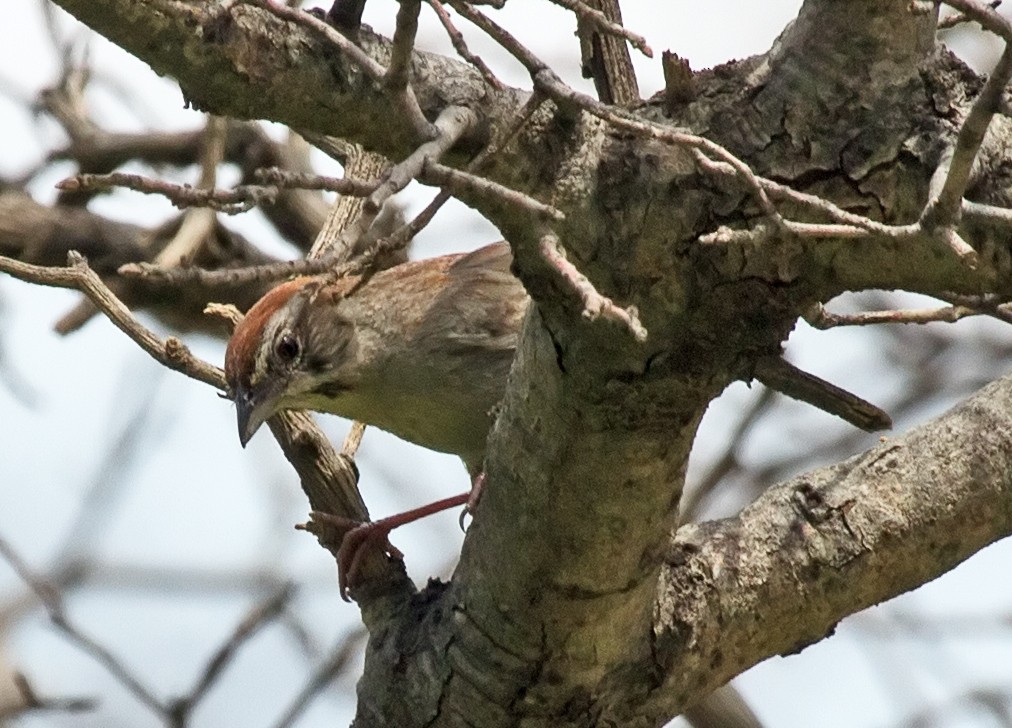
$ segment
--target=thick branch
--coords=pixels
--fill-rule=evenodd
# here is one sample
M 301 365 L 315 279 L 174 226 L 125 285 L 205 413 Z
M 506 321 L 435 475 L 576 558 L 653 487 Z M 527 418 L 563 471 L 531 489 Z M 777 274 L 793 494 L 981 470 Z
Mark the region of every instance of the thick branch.
M 914 588 L 941 575 L 987 545 L 1012 532 L 1012 376 L 989 385 L 941 418 L 840 464 L 802 475 L 770 490 L 735 519 L 683 526 L 676 535 L 661 582 L 657 661 L 667 678 L 654 697 L 655 715 L 668 715 L 769 655 L 793 653 L 830 634 L 842 617 Z
M 223 13 L 218 4 L 185 2 L 181 0 L 55 0 L 57 4 L 100 33 L 151 65 L 157 73 L 175 76 L 191 105 L 236 119 L 265 118 L 303 129 L 357 141 L 394 159 L 402 158 L 416 147 L 422 116 L 403 114 L 399 94 L 386 93 L 382 86 L 382 69 L 389 61 L 390 43 L 362 28 L 358 31 L 356 57 L 349 57 L 334 43 L 335 38 L 305 27 L 323 25 L 309 16 L 305 24 L 293 24 L 279 17 L 280 7 L 272 11 L 235 3 Z M 524 93 L 513 90 L 489 91 L 479 73 L 461 63 L 416 51 L 412 57 L 410 92 L 416 96 L 422 115 L 433 120 L 447 104 L 481 109 L 490 115 L 521 104 Z M 356 59 L 362 51 L 372 60 L 365 71 Z

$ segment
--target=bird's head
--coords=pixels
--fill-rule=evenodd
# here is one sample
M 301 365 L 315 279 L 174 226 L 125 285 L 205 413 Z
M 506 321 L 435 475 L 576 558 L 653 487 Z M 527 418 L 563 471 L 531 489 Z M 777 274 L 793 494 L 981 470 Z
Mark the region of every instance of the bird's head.
M 501 398 L 515 348 L 520 322 L 529 302 L 524 289 L 510 272 L 511 252 L 503 242 L 465 253 L 406 263 L 366 276 L 301 278 L 278 285 L 253 306 L 233 334 L 226 351 L 225 370 L 229 393 L 236 404 L 240 439 L 244 445 L 268 417 L 282 409 L 305 409 L 336 414 L 374 426 L 430 449 L 458 454 L 469 464 L 480 464 L 493 408 Z
M 306 405 L 304 400 L 329 385 L 333 389 L 335 371 L 344 362 L 354 337 L 354 327 L 331 312 L 325 326 L 316 320 L 321 296 L 331 299 L 340 295 L 340 289 L 317 278 L 297 278 L 273 288 L 250 309 L 235 330 L 227 346 L 225 358 L 225 374 L 229 395 L 236 404 L 240 442 L 244 446 L 267 419 L 279 410 Z

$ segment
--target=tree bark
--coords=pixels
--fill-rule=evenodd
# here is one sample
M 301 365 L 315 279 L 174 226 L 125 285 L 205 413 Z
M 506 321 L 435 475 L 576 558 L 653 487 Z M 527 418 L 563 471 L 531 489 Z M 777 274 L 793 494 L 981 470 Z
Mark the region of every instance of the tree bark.
M 756 360 L 777 354 L 801 313 L 841 292 L 882 286 L 926 293 L 1012 294 L 1005 224 L 969 216 L 959 230 L 977 254 L 972 266 L 933 234 L 822 236 L 770 229 L 760 200 L 745 177 L 703 165 L 691 146 L 622 128 L 574 101 L 545 101 L 481 174 L 559 208 L 566 218 L 551 225 L 570 259 L 602 294 L 624 307 L 634 306 L 649 335 L 643 342 L 616 322 L 584 318 L 582 304 L 541 256 L 545 225 L 500 198 L 472 190 L 459 195 L 502 229 L 514 248 L 517 271 L 535 300 L 489 448 L 487 489 L 451 585 L 435 585 L 384 614 L 372 627 L 356 725 L 658 726 L 740 671 L 770 655 L 796 650 L 826 635 L 841 617 L 935 577 L 1009 531 L 1009 382 L 1003 381 L 940 421 L 840 465 L 807 475 L 773 489 L 737 519 L 682 528 L 671 541 L 689 451 L 703 411 L 731 381 L 751 379 Z M 809 0 L 767 54 L 698 74 L 694 99 L 673 110 L 656 97 L 635 110 L 636 118 L 699 134 L 727 148 L 757 173 L 886 223 L 915 223 L 931 192 L 932 179 L 981 85 L 977 78 L 934 41 L 935 15 L 911 12 L 909 0 Z M 397 161 L 422 142 L 381 89 L 319 36 L 257 8 L 164 0 L 56 0 L 59 5 L 180 84 L 190 103 L 219 115 L 268 119 L 361 143 Z M 448 161 L 463 163 L 516 117 L 529 94 L 490 86 L 468 65 L 416 51 L 411 69 L 411 84 L 427 119 L 454 105 L 469 108 L 478 118 Z M 975 200 L 1009 203 L 1008 122 L 994 120 L 969 192 Z M 362 29 L 359 45 L 383 64 L 389 60 L 389 42 Z M 783 208 L 787 213 L 820 217 L 796 200 Z

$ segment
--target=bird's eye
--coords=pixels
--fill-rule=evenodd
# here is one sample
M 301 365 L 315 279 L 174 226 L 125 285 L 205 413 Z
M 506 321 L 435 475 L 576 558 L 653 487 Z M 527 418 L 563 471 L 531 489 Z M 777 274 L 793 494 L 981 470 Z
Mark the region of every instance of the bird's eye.
M 282 361 L 289 363 L 295 360 L 300 355 L 300 346 L 298 341 L 291 333 L 285 333 L 277 342 L 275 346 L 275 352 Z

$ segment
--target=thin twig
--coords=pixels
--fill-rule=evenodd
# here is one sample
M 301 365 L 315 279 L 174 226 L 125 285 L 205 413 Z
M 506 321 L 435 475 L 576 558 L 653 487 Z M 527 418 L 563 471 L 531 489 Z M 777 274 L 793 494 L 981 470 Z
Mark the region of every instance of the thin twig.
M 501 126 L 495 137 L 465 166 L 464 171 L 473 173 L 481 169 L 517 136 L 534 113 L 544 102 L 544 96 L 535 91 L 506 125 Z M 442 189 L 418 215 L 390 235 L 375 242 L 373 254 L 380 255 L 386 252 L 396 250 L 406 245 L 428 225 L 438 211 L 452 196 L 448 190 Z
M 961 12 L 968 18 L 979 23 L 982 27 L 1009 42 L 1012 42 L 1012 23 L 1003 15 L 995 10 L 993 6 L 973 0 L 943 0 L 945 4 Z
M 176 701 L 172 707 L 172 712 L 178 716 L 185 716 L 208 692 L 234 657 L 240 647 L 248 641 L 265 625 L 279 616 L 287 607 L 295 593 L 294 583 L 286 582 L 249 611 L 236 627 L 231 635 L 219 648 L 208 662 L 193 688 L 187 696 Z
M 551 70 L 547 69 L 536 74 L 534 79 L 535 87 L 541 89 L 548 97 L 561 104 L 578 108 L 598 117 L 612 126 L 643 136 L 701 152 L 711 159 L 723 162 L 731 166 L 752 193 L 764 214 L 778 227 L 783 227 L 783 219 L 766 193 L 760 181 L 747 164 L 722 146 L 703 137 L 652 122 L 639 119 L 626 112 L 602 103 L 567 86 Z
M 422 181 L 435 183 L 443 186 L 451 192 L 457 194 L 464 190 L 490 197 L 497 197 L 508 204 L 526 211 L 538 217 L 559 221 L 565 219 L 565 215 L 558 208 L 544 203 L 522 192 L 512 189 L 488 179 L 434 162 L 428 162 L 424 165 L 421 175 Z
M 366 425 L 358 421 L 354 421 L 350 430 L 345 439 L 340 453 L 342 457 L 353 460 L 361 443 L 365 431 Z
M 156 194 L 166 197 L 176 208 L 197 207 L 206 207 L 232 215 L 245 212 L 260 204 L 273 204 L 279 190 L 275 187 L 251 185 L 240 185 L 230 190 L 204 189 L 185 184 L 177 184 L 136 174 L 118 173 L 104 174 L 80 174 L 64 179 L 56 185 L 57 189 L 68 192 L 104 190 L 119 187 L 146 194 Z
M 0 256 L 0 272 L 5 272 L 21 280 L 41 285 L 80 290 L 121 330 L 158 362 L 176 371 L 220 389 L 224 388 L 225 382 L 222 370 L 194 356 L 178 338 L 170 337 L 163 341 L 138 321 L 127 307 L 112 292 L 91 268 L 80 254 L 73 251 L 68 255 L 68 266 L 60 268 L 34 265 Z
M 440 0 L 426 0 L 433 9 L 444 28 L 456 52 L 463 60 L 477 69 L 487 84 L 497 91 L 505 88 L 504 84 L 496 77 L 494 73 L 481 57 L 471 52 L 462 34 L 453 23 L 443 4 Z
M 357 65 L 373 80 L 381 87 L 386 87 L 386 69 L 350 40 L 326 23 L 309 13 L 274 3 L 269 0 L 244 0 L 244 4 L 257 6 L 281 18 L 305 27 L 322 35 L 337 47 L 344 56 Z M 410 83 L 394 89 L 392 95 L 404 117 L 408 119 L 419 139 L 432 139 L 436 133 L 432 125 L 426 118 L 420 107 Z
M 812 374 L 798 368 L 776 355 L 761 357 L 755 364 L 754 377 L 765 385 L 794 399 L 805 402 L 830 414 L 834 415 L 867 432 L 875 432 L 892 427 L 892 420 L 884 410 L 845 390 Z
M 315 275 L 336 270 L 333 263 L 327 259 L 298 259 L 245 267 L 209 270 L 195 267 L 179 267 L 165 268 L 148 263 L 128 263 L 120 267 L 117 272 L 126 277 L 143 277 L 147 283 L 169 287 L 174 287 L 186 284 L 197 284 L 208 288 L 219 287 L 236 288 L 257 283 L 272 283 L 292 276 L 305 275 Z
M 378 84 L 382 85 L 385 72 L 384 67 L 351 41 L 325 22 L 300 9 L 295 9 L 274 3 L 270 0 L 242 0 L 241 5 L 258 7 L 282 19 L 307 28 L 321 35 L 338 48 L 342 55 L 349 59 Z
M 15 672 L 12 676 L 13 685 L 19 694 L 20 702 L 0 704 L 0 722 L 6 725 L 8 720 L 31 711 L 81 712 L 96 710 L 98 703 L 96 699 L 83 697 L 69 698 L 57 698 L 40 696 L 34 689 L 26 677 L 19 672 Z
M 373 193 L 379 185 L 379 180 L 367 180 L 359 178 L 349 177 L 338 178 L 322 175 L 294 172 L 275 167 L 258 169 L 253 175 L 259 180 L 267 184 L 285 188 L 320 190 L 338 193 L 343 195 L 359 197 L 365 197 Z
M 543 234 L 540 243 L 540 252 L 549 265 L 558 272 L 582 302 L 582 316 L 592 321 L 601 318 L 618 322 L 632 333 L 635 340 L 642 343 L 647 340 L 647 331 L 639 319 L 637 310 L 633 305 L 623 309 L 608 298 L 599 293 L 587 277 L 580 272 L 567 258 L 558 238 L 553 232 Z
M 536 90 L 540 91 L 564 108 L 572 108 L 586 111 L 617 127 L 645 136 L 699 150 L 708 156 L 731 165 L 744 181 L 754 195 L 763 211 L 777 227 L 783 226 L 783 220 L 755 175 L 745 163 L 723 147 L 705 138 L 639 119 L 576 91 L 561 81 L 548 65 L 522 44 L 511 34 L 485 15 L 459 0 L 449 0 L 448 4 L 487 34 L 524 66 L 531 75 Z
M 962 200 L 970 178 L 971 170 L 992 118 L 999 109 L 1001 97 L 1012 74 L 1012 43 L 1007 43 L 1005 49 L 978 97 L 974 102 L 960 129 L 952 155 L 941 168 L 944 173 L 944 183 L 935 200 L 927 206 L 923 215 L 939 226 L 952 226 L 957 222 Z
M 0 537 L 0 557 L 7 561 L 17 574 L 38 598 L 46 610 L 51 622 L 84 651 L 91 656 L 109 672 L 128 691 L 142 703 L 161 716 L 165 716 L 167 712 L 166 708 L 153 693 L 140 682 L 121 661 L 106 648 L 80 630 L 70 619 L 66 611 L 66 605 L 59 590 L 34 573 L 7 542 Z
M 644 37 L 629 30 L 620 24 L 610 20 L 599 10 L 590 7 L 580 0 L 550 0 L 555 4 L 574 12 L 578 17 L 591 24 L 601 32 L 624 39 L 648 58 L 653 58 L 653 52 Z
M 953 323 L 965 317 L 991 314 L 992 312 L 958 305 L 932 308 L 871 311 L 849 314 L 840 314 L 829 312 L 820 304 L 807 311 L 804 319 L 813 327 L 823 330 L 843 326 L 861 326 L 893 323 L 906 324 L 923 324 L 935 322 Z
M 231 189 L 201 188 L 128 173 L 81 174 L 66 178 L 55 186 L 62 191 L 91 191 L 120 187 L 146 194 L 156 194 L 166 197 L 176 208 L 195 207 L 206 207 L 231 215 L 245 212 L 258 205 L 275 203 L 280 188 L 324 190 L 352 196 L 367 196 L 376 190 L 379 182 L 348 178 L 339 178 L 303 173 L 289 172 L 275 167 L 256 171 L 257 176 L 270 184 L 262 185 L 240 185 Z
M 359 627 L 342 637 L 321 665 L 317 667 L 305 685 L 286 710 L 273 725 L 273 728 L 291 728 L 313 700 L 347 668 L 358 651 L 358 643 L 368 635 L 364 628 Z
M 1008 46 L 963 126 L 951 165 L 944 170 L 945 183 L 938 202 L 927 205 L 919 223 L 905 226 L 888 226 L 846 212 L 825 201 L 815 203 L 816 197 L 790 192 L 786 187 L 757 176 L 746 163 L 721 146 L 705 138 L 638 118 L 576 91 L 561 81 L 551 69 L 513 36 L 485 15 L 459 0 L 450 0 L 449 4 L 490 36 L 523 65 L 532 76 L 536 88 L 564 108 L 585 111 L 616 127 L 636 134 L 693 150 L 701 167 L 715 172 L 728 167 L 744 182 L 772 227 L 748 231 L 720 231 L 706 238 L 708 242 L 763 242 L 779 239 L 781 233 L 810 237 L 863 238 L 874 232 L 903 242 L 933 236 L 971 266 L 976 264 L 977 252 L 960 237 L 953 224 L 957 219 L 970 169 L 989 121 L 997 108 L 998 99 L 1012 72 L 1012 46 Z M 771 199 L 767 189 L 776 189 L 779 196 L 818 205 L 824 211 L 831 211 L 842 224 L 834 226 L 785 220 Z M 986 5 L 968 0 L 953 0 L 949 4 L 961 10 L 1007 40 L 1012 39 L 1012 24 Z
M 514 36 L 476 9 L 469 3 L 462 0 L 445 0 L 447 4 L 463 17 L 467 19 L 485 32 L 502 47 L 519 61 L 533 78 L 538 73 L 549 68 L 547 64 L 519 42 Z
M 171 287 L 194 283 L 209 287 L 228 287 L 233 288 L 260 283 L 270 283 L 296 275 L 313 275 L 328 273 L 337 276 L 361 273 L 374 258 L 402 249 L 430 222 L 442 205 L 452 197 L 449 191 L 441 190 L 417 216 L 385 238 L 381 238 L 372 243 L 361 258 L 351 262 L 345 267 L 338 267 L 328 258 L 287 261 L 240 268 L 209 270 L 192 267 L 163 268 L 146 263 L 130 263 L 120 267 L 119 275 L 143 277 L 149 283 Z M 508 123 L 502 126 L 496 136 L 465 167 L 465 171 L 474 172 L 483 166 L 513 140 L 544 100 L 544 95 L 534 92 Z M 342 233 L 342 237 L 362 234 L 365 221 L 361 220 Z M 353 178 L 344 178 L 354 180 L 354 184 L 368 186 L 370 195 L 379 186 L 379 182 L 366 182 Z M 317 178 L 324 185 L 327 178 L 310 176 L 307 182 Z M 296 184 L 304 180 L 296 174 L 291 179 Z M 266 169 L 263 173 L 271 178 L 276 172 Z M 279 173 L 279 181 L 288 175 Z
M 418 28 L 418 20 L 421 4 L 420 0 L 398 0 L 399 6 L 390 50 L 391 54 L 390 60 L 384 76 L 384 84 L 388 91 L 399 93 L 408 88 L 410 65 Z
M 438 134 L 435 138 L 421 145 L 404 160 L 394 165 L 385 181 L 366 199 L 366 214 L 377 215 L 385 201 L 405 187 L 418 176 L 427 161 L 439 160 L 476 122 L 476 114 L 466 107 L 450 106 L 441 112 L 435 123 Z
M 1004 39 L 1006 44 L 999 60 L 963 122 L 951 153 L 944 156 L 932 180 L 932 192 L 938 186 L 938 194 L 933 194 L 920 217 L 920 222 L 926 230 L 933 233 L 972 267 L 977 263 L 977 252 L 963 240 L 956 230 L 965 192 L 968 186 L 973 166 L 992 119 L 1000 110 L 1004 91 L 1012 75 L 1012 23 L 990 6 L 971 0 L 946 0 L 946 3 Z
M 204 308 L 203 313 L 223 319 L 229 326 L 232 329 L 240 323 L 243 317 L 242 312 L 233 304 L 210 303 Z
M 939 31 L 953 28 L 966 22 L 969 22 L 973 19 L 965 13 L 957 12 L 957 13 L 939 20 L 936 27 Z M 992 0 L 988 5 L 992 10 L 996 9 L 1002 4 L 1002 0 Z

